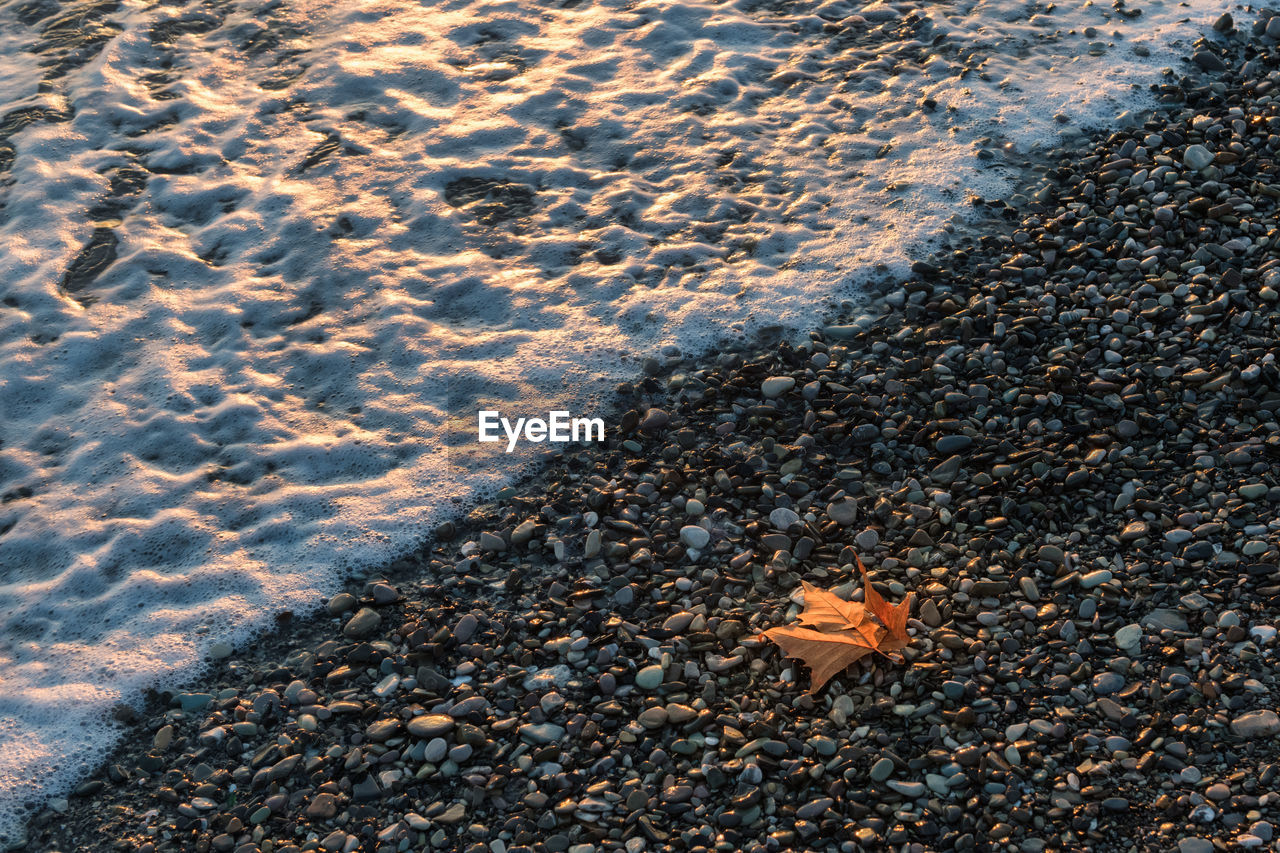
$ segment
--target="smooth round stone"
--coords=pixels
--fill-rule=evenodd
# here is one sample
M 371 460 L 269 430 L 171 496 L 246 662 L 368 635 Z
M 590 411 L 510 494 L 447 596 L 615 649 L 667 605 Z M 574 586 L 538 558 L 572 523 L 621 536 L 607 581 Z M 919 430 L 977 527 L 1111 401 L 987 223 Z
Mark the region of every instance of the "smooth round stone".
M 959 434 L 951 434 L 940 437 L 935 444 L 936 449 L 939 454 L 948 455 L 961 452 L 970 448 L 973 443 L 973 439 L 967 435 Z
M 1140 645 L 1142 634 L 1142 628 L 1137 624 L 1129 624 L 1117 630 L 1114 635 L 1115 641 L 1119 648 L 1128 651 L 1132 651 L 1138 649 Z
M 645 667 L 638 671 L 635 677 L 635 683 L 637 687 L 643 690 L 654 690 L 662 684 L 665 674 L 663 667 L 659 665 L 651 665 Z
M 1278 630 L 1273 626 L 1265 625 L 1257 625 L 1250 628 L 1250 634 L 1258 644 L 1264 644 L 1268 643 L 1275 639 Z
M 1205 794 L 1208 799 L 1218 802 L 1228 799 L 1231 795 L 1230 787 L 1223 783 L 1215 783 L 1206 789 Z
M 1024 599 L 1030 602 L 1038 601 L 1040 597 L 1040 592 L 1034 580 L 1029 577 L 1024 576 L 1018 580 L 1020 591 Z
M 765 378 L 761 385 L 761 393 L 765 398 L 770 399 L 780 396 L 795 387 L 796 381 L 793 377 L 787 376 Z
M 799 515 L 789 508 L 780 507 L 773 510 L 770 514 L 770 522 L 776 529 L 785 531 L 793 524 L 797 523 L 800 519 Z
M 209 655 L 212 659 L 217 660 L 225 659 L 231 655 L 233 650 L 229 644 L 220 642 L 212 645 L 209 650 Z
M 676 724 L 680 724 L 693 719 L 697 716 L 697 711 L 688 705 L 673 703 L 666 706 L 665 711 L 669 721 Z
M 808 744 L 812 746 L 817 754 L 824 757 L 829 757 L 835 754 L 838 749 L 838 745 L 836 741 L 830 738 L 823 736 L 816 736 L 809 739 Z
M 849 526 L 856 520 L 857 514 L 857 503 L 851 499 L 844 500 L 830 503 L 827 507 L 827 514 L 830 519 L 841 526 Z
M 855 543 L 862 551 L 868 551 L 874 548 L 880 542 L 880 536 L 876 530 L 868 528 L 858 533 L 855 537 Z
M 1115 672 L 1108 671 L 1100 673 L 1093 678 L 1092 683 L 1092 688 L 1095 694 L 1102 696 L 1110 695 L 1117 692 L 1123 688 L 1125 684 L 1125 680 L 1123 676 Z
M 352 594 L 343 592 L 336 595 L 330 600 L 327 606 L 328 612 L 332 615 L 340 615 L 355 608 L 357 600 Z
M 697 516 L 703 514 L 705 511 L 705 507 L 703 503 L 696 499 L 689 499 L 685 505 L 685 514 L 692 516 Z
M 1192 766 L 1187 766 L 1182 769 L 1179 774 L 1180 780 L 1185 783 L 1194 785 L 1200 782 L 1203 776 L 1199 768 Z
M 872 765 L 869 776 L 873 781 L 880 782 L 887 780 L 894 770 L 894 762 L 888 758 L 880 758 Z
M 670 422 L 670 416 L 666 411 L 657 408 L 653 408 L 648 410 L 644 418 L 639 425 L 642 430 L 652 432 L 663 428 Z
M 638 715 L 637 720 L 640 724 L 646 728 L 660 728 L 668 723 L 669 717 L 665 708 L 657 707 L 647 708 Z
M 681 528 L 680 533 L 680 537 L 682 541 L 687 547 L 699 550 L 705 549 L 709 543 L 711 537 L 709 532 L 700 526 L 694 525 L 686 525 Z
M 943 683 L 942 688 L 943 693 L 948 699 L 955 700 L 959 700 L 963 698 L 965 694 L 966 687 L 963 682 L 956 680 L 948 680 Z
M 449 748 L 447 741 L 440 737 L 435 737 L 427 743 L 423 753 L 423 760 L 429 763 L 436 764 L 440 763 L 448 754 Z
M 454 635 L 459 643 L 466 643 L 473 637 L 478 627 L 478 620 L 474 614 L 468 613 L 462 616 L 456 623 L 453 630 Z
M 1120 751 L 1129 751 L 1132 745 L 1131 741 L 1121 736 L 1114 735 L 1105 738 L 1104 744 L 1108 751 L 1114 753 Z
M 1202 145 L 1194 144 L 1187 147 L 1183 155 L 1183 164 L 1189 168 L 1195 170 L 1203 169 L 1212 163 L 1214 159 L 1214 155 L 1206 148 Z

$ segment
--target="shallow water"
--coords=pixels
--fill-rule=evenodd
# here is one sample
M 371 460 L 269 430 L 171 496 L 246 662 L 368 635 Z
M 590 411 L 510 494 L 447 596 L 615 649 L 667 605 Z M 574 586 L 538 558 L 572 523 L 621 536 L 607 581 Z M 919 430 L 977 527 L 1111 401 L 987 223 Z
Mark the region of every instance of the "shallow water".
M 67 788 L 110 747 L 107 708 L 188 676 L 213 641 L 239 639 L 283 609 L 307 610 L 348 571 L 394 557 L 415 543 L 431 522 L 510 477 L 522 457 L 473 441 L 477 408 L 532 415 L 557 402 L 589 416 L 606 387 L 674 347 L 693 352 L 764 326 L 805 328 L 877 270 L 897 271 L 968 210 L 967 198 L 1007 193 L 1016 169 L 1059 135 L 1117 122 L 1217 13 L 1205 4 L 1141 3 L 1141 16 L 1098 4 L 1063 9 L 1009 0 L 939 3 L 643 2 L 313 2 L 10 3 L 0 7 L 0 763 L 0 838 L 16 838 L 25 806 Z

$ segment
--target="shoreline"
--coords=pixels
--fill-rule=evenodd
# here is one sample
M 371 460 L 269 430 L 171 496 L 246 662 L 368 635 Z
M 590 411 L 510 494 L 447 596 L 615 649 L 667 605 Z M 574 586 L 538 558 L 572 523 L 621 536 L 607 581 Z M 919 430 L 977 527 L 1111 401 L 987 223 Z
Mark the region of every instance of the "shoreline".
M 961 251 L 922 263 L 869 327 L 831 323 L 798 348 L 787 342 L 654 374 L 619 390 L 626 414 L 603 446 L 571 450 L 387 575 L 329 601 L 330 614 L 264 638 L 212 668 L 195 689 L 152 702 L 102 770 L 66 806 L 33 821 L 26 850 L 99 850 L 102 837 L 134 850 L 457 850 L 770 849 L 899 846 L 1033 850 L 1051 832 L 1068 848 L 1212 850 L 1210 838 L 1266 845 L 1280 799 L 1267 791 L 1280 768 L 1271 671 L 1280 576 L 1274 511 L 1280 375 L 1274 367 L 1280 264 L 1267 265 L 1275 218 L 1270 141 L 1245 146 L 1230 94 L 1264 118 L 1278 114 L 1265 73 L 1280 67 L 1273 40 L 1253 37 L 1200 49 L 1202 69 L 1222 45 L 1225 87 L 1169 85 L 1189 102 L 1182 121 L 1161 115 L 1099 143 L 1094 154 L 1057 165 L 1057 198 L 1079 206 L 1070 222 L 1047 210 Z M 917 595 L 906 664 L 860 664 L 809 698 L 807 669 L 753 636 L 792 620 L 800 580 L 854 594 L 859 555 L 890 602 Z M 1246 59 L 1257 62 L 1259 83 L 1240 86 Z M 1135 174 L 1170 169 L 1149 192 Z M 1149 255 L 1143 242 L 1174 242 L 1175 247 Z

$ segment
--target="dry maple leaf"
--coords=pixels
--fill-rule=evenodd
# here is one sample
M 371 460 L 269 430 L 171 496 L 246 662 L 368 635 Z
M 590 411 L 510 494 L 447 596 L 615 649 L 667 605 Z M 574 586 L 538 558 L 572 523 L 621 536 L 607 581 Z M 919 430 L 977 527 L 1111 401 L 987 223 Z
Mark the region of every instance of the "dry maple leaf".
M 862 658 L 875 652 L 891 657 L 907 645 L 906 622 L 913 596 L 896 606 L 890 606 L 874 589 L 859 558 L 858 563 L 864 579 L 864 603 L 845 601 L 832 593 L 804 583 L 805 607 L 796 625 L 776 627 L 764 632 L 764 636 L 776 643 L 787 657 L 798 658 L 810 668 L 812 679 L 809 692 L 814 695 L 834 676 Z

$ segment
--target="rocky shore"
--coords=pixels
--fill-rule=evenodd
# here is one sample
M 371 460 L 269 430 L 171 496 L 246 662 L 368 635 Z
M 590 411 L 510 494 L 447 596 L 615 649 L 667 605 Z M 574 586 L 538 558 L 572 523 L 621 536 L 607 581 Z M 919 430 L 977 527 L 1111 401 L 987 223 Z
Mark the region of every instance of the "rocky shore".
M 604 444 L 560 454 L 536 478 L 439 531 L 430 547 L 329 601 L 320 618 L 292 621 L 250 648 L 231 650 L 188 692 L 156 694 L 144 715 L 120 709 L 129 735 L 103 770 L 32 820 L 26 850 L 269 853 L 435 850 L 483 851 L 1048 850 L 1275 850 L 1280 809 L 1280 684 L 1274 666 L 1280 597 L 1280 300 L 1277 153 L 1280 148 L 1280 16 L 1221 22 L 1183 66 L 1155 84 L 1164 108 L 1143 123 L 1098 137 L 1089 151 L 1065 153 L 1015 205 L 975 200 L 1005 224 L 915 265 L 914 279 L 809 335 L 691 361 L 650 362 L 648 376 L 618 390 L 622 409 Z M 860 664 L 810 696 L 808 670 L 757 635 L 796 617 L 803 582 L 860 596 L 856 555 L 890 603 L 916 595 L 905 662 Z

